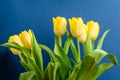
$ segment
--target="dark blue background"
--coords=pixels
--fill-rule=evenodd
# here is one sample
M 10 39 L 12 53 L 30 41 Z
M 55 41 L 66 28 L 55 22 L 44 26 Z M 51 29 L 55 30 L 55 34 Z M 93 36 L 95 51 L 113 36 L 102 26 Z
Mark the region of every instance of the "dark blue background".
M 63 16 L 67 18 L 67 19 L 72 17 L 74 16 L 76 17 L 81 16 L 85 22 L 85 23 L 89 20 L 91 20 L 98 21 L 101 27 L 101 29 L 100 36 L 105 30 L 110 29 L 110 31 L 107 37 L 106 37 L 103 49 L 107 51 L 115 54 L 120 61 L 120 45 L 119 40 L 120 42 L 120 35 L 119 37 L 120 31 L 119 32 L 120 26 L 120 0 L 0 0 L 0 44 L 5 42 L 7 41 L 9 36 L 14 34 L 18 34 L 20 32 L 24 30 L 28 30 L 29 28 L 33 30 L 37 38 L 38 42 L 48 45 L 51 49 L 53 49 L 54 37 L 52 22 L 52 17 L 61 16 Z M 0 80 L 18 80 L 19 74 L 19 73 L 24 71 L 24 70 L 20 64 L 19 62 L 19 58 L 11 53 L 7 48 L 0 47 Z M 98 80 L 120 80 L 119 78 L 120 74 L 120 70 L 119 66 L 114 66 L 116 67 L 113 67 L 109 70 L 104 73 Z M 44 62 L 45 66 L 46 64 L 49 59 L 47 55 L 45 53 L 44 56 Z

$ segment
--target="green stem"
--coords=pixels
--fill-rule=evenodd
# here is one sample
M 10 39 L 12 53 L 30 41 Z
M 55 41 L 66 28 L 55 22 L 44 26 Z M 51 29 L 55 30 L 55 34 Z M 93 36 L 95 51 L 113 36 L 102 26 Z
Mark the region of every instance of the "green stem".
M 62 46 L 62 43 L 61 36 L 57 37 L 59 38 L 59 45 Z
M 62 45 L 62 43 L 61 36 L 57 36 L 56 34 L 55 41 L 58 45 L 59 43 L 60 48 Z
M 72 39 L 70 45 L 70 46 L 72 53 L 73 56 L 77 64 L 78 62 L 79 64 L 79 59 L 77 50 L 75 45 Z
M 44 73 L 41 71 L 40 70 L 38 66 L 36 64 L 32 58 L 28 58 L 28 63 L 32 66 L 33 70 L 35 73 L 38 80 L 44 80 Z
M 30 65 L 29 65 L 25 59 L 25 56 L 22 55 L 22 53 L 17 56 L 19 56 L 21 65 L 24 67 L 26 71 L 31 71 L 32 69 Z
M 92 50 L 94 50 L 94 41 L 92 41 Z
M 21 54 L 18 55 L 21 61 L 24 61 L 23 56 L 22 58 Z
M 77 38 L 77 42 L 78 50 L 78 55 L 80 61 L 81 59 L 80 47 L 79 40 Z
M 55 61 L 56 58 L 52 50 L 48 47 L 42 44 L 39 44 L 40 48 L 46 51 L 46 53 L 47 51 L 50 56 L 50 58 L 52 62 Z
M 68 37 L 70 33 L 69 33 L 67 29 L 66 30 L 66 34 Z
M 73 70 L 67 79 L 68 80 L 76 80 L 76 78 L 78 74 L 81 67 L 80 64 L 81 66 L 81 62 L 80 62 L 74 66 Z

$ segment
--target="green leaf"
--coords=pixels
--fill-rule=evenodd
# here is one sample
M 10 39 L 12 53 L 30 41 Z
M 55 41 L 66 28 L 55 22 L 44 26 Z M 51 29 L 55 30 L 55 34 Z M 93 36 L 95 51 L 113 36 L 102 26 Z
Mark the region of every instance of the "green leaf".
M 26 71 L 31 71 L 31 69 L 28 64 L 28 63 L 23 62 L 25 61 L 20 61 L 21 65 L 25 68 Z
M 23 47 L 18 44 L 15 42 L 7 42 L 5 43 L 0 45 L 1 46 L 9 48 L 12 47 L 10 48 L 14 48 L 21 51 Z
M 42 71 L 40 71 L 39 67 L 38 67 L 33 58 L 28 58 L 28 62 L 32 68 L 35 73 L 37 80 L 44 80 L 44 76 L 43 78 L 44 75 Z
M 95 58 L 97 63 L 98 63 L 107 55 L 109 54 L 105 51 L 100 49 L 96 49 L 90 54 L 89 55 Z
M 71 66 L 70 68 L 64 61 L 63 63 L 63 59 L 62 61 L 60 57 L 56 55 L 57 60 L 54 62 L 57 62 L 59 65 L 59 70 L 61 77 L 62 80 L 66 80 L 69 75 L 69 71 L 71 70 Z
M 72 39 L 72 35 L 69 33 L 67 29 L 66 28 L 66 33 L 67 37 L 71 37 L 70 48 L 71 48 L 72 54 L 74 58 L 76 63 L 79 63 L 80 59 L 79 59 L 77 50 L 74 43 Z
M 70 34 L 65 42 L 64 46 L 64 50 L 67 56 L 69 49 L 69 47 L 71 42 L 72 36 Z
M 79 64 L 79 60 L 81 59 L 79 59 L 77 50 L 73 41 L 72 39 L 70 45 L 70 46 L 72 53 L 73 56 L 77 64 L 78 62 Z
M 65 53 L 63 49 L 64 48 L 62 48 L 56 43 L 55 42 L 55 46 L 54 53 L 58 56 L 59 56 L 60 59 L 66 64 L 70 67 L 71 67 L 71 64 L 69 58 Z
M 31 71 L 32 69 L 31 65 L 28 63 L 28 60 L 22 52 L 20 55 L 19 53 L 20 61 L 21 65 L 24 67 L 26 71 Z
M 57 43 L 61 48 L 62 46 L 62 40 L 61 36 L 59 36 L 55 35 L 55 43 Z
M 21 47 L 20 45 L 14 42 L 10 42 L 3 44 L 2 46 L 5 46 L 5 47 L 11 47 L 11 48 L 14 48 L 20 50 L 22 52 L 21 54 L 25 55 L 25 59 L 23 60 L 23 58 L 21 59 L 22 60 L 21 63 L 23 66 L 27 70 L 31 69 L 30 70 L 32 69 L 33 71 L 35 71 L 35 75 L 36 75 L 37 79 L 40 79 L 43 80 L 43 72 L 42 71 L 41 72 L 38 66 L 39 64 L 35 63 L 34 59 L 31 57 L 31 55 L 30 55 L 30 50 L 26 48 Z M 33 39 L 33 51 L 35 53 L 34 56 L 37 56 L 37 58 L 35 57 L 36 60 L 38 60 L 37 62 L 39 63 L 40 61 L 38 60 L 38 58 L 40 54 L 39 54 L 40 53 L 38 47 L 39 47 L 38 44 L 36 43 L 35 38 Z M 39 51 L 37 52 L 37 50 Z M 26 58 L 26 61 L 25 61 Z M 37 46 L 37 47 L 36 46 Z M 36 54 L 37 54 L 37 55 Z M 38 56 L 37 56 L 38 55 Z
M 77 76 L 77 79 L 75 80 L 94 80 L 91 76 L 93 75 L 94 71 L 95 69 L 96 71 L 96 63 L 95 58 L 91 57 L 93 56 L 86 55 L 88 56 L 85 56 L 81 65 L 81 67 Z
M 104 57 L 108 57 L 114 64 L 118 64 L 117 58 L 112 54 L 110 54 L 105 51 L 100 49 L 97 49 L 93 51 L 91 55 L 90 53 L 90 56 L 94 57 L 97 63 L 98 64 Z
M 19 80 L 35 80 L 34 75 L 35 77 L 35 75 L 34 71 L 29 71 L 27 72 L 21 73 L 19 77 Z
M 96 79 L 104 72 L 109 69 L 113 66 L 115 65 L 112 63 L 102 63 L 104 64 L 100 64 L 97 68 L 96 72 L 93 77 L 95 79 Z
M 30 50 L 19 45 L 18 43 L 14 42 L 8 42 L 1 45 L 2 46 L 10 48 L 14 48 L 21 51 L 21 53 L 25 55 L 26 59 L 27 57 L 31 57 L 30 54 Z
M 92 42 L 89 32 L 86 40 L 86 43 L 84 45 L 84 50 L 85 56 L 91 53 L 93 48 L 92 47 Z
M 101 49 L 105 38 L 109 31 L 110 30 L 108 30 L 104 32 L 101 38 L 98 43 L 97 48 L 97 49 Z
M 89 79 L 89 80 L 96 80 L 104 72 L 113 66 L 119 63 L 117 61 L 116 57 L 113 54 L 109 54 L 103 50 L 100 49 L 97 49 L 93 51 L 92 54 L 89 54 L 89 56 L 95 59 L 95 66 L 93 67 L 93 70 L 91 66 L 91 69 L 89 69 L 88 73 L 90 73 L 92 75 L 88 76 L 86 75 L 86 76 L 82 73 L 83 76 L 88 77 L 88 79 L 85 79 L 85 80 L 88 80 Z M 108 57 L 112 62 L 104 63 L 99 65 L 98 64 L 104 57 Z M 87 59 L 85 56 L 84 59 Z M 79 79 L 79 80 L 82 80 L 82 79 Z M 85 70 L 85 69 L 84 69 Z M 90 72 L 91 71 L 91 72 Z M 81 78 L 81 77 L 80 77 Z M 83 79 L 84 80 L 84 79 Z
M 56 56 L 55 62 L 59 63 L 59 70 L 62 80 L 66 80 L 67 77 L 69 73 L 70 67 L 71 69 L 71 64 L 69 58 L 65 52 L 65 51 L 62 47 L 60 38 L 56 36 L 55 41 L 54 52 Z M 67 43 L 66 42 L 66 44 L 67 44 Z
M 118 65 L 118 61 L 115 55 L 111 54 L 108 54 L 107 57 L 116 65 Z
M 37 41 L 35 37 L 33 31 L 32 33 L 33 38 L 32 41 L 32 51 L 35 61 L 41 72 L 43 72 L 43 60 L 41 50 Z
M 41 44 L 39 44 L 40 48 L 46 51 L 46 53 L 47 51 L 49 55 L 52 62 L 56 61 L 55 60 L 55 56 L 53 52 L 50 48 L 45 45 Z
M 68 80 L 76 80 L 76 78 L 81 67 L 81 61 L 80 63 L 76 64 L 73 69 L 71 73 L 67 79 Z
M 57 79 L 57 77 L 55 77 L 59 74 L 57 74 L 58 64 L 57 63 L 49 62 L 46 69 L 45 68 L 44 76 L 45 74 L 44 79 L 45 80 L 58 80 L 60 79 L 60 77 Z
M 109 54 L 106 52 L 102 50 L 96 49 L 98 50 L 92 51 L 95 52 L 93 53 L 97 55 L 90 55 L 85 56 L 81 65 L 81 69 L 79 71 L 77 78 L 77 80 L 95 80 L 104 72 L 109 69 L 116 64 L 117 64 L 117 60 L 115 56 L 111 54 Z M 109 63 L 104 62 L 103 64 L 98 65 L 98 64 L 104 57 L 108 57 L 112 62 L 107 62 Z

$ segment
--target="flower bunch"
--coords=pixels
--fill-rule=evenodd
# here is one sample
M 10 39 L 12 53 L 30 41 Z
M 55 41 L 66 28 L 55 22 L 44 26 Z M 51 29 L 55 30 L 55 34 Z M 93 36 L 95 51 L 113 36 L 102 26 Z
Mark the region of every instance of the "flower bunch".
M 112 54 L 109 53 L 102 49 L 102 47 L 104 39 L 109 31 L 110 30 L 105 31 L 101 38 L 100 38 L 98 43 L 97 46 L 94 46 L 94 43 L 98 36 L 100 31 L 100 25 L 97 23 L 99 22 L 89 21 L 85 24 L 82 19 L 81 17 L 75 18 L 77 17 L 70 18 L 68 19 L 70 30 L 69 32 L 67 29 L 67 20 L 63 17 L 57 16 L 59 17 L 53 18 L 53 26 L 55 35 L 55 39 L 54 50 L 52 50 L 47 46 L 43 44 L 37 42 L 37 41 L 34 34 L 31 30 L 28 31 L 24 31 L 17 35 L 10 36 L 10 37 L 7 43 L 2 44 L 2 46 L 10 48 L 10 49 L 14 54 L 19 56 L 20 58 L 20 62 L 24 68 L 25 68 L 26 72 L 20 74 L 19 80 L 95 80 L 104 72 L 113 66 L 117 64 L 118 64 L 116 57 Z M 48 54 L 50 58 L 50 61 L 45 69 L 43 68 L 44 66 L 43 65 L 42 50 L 45 50 Z M 101 61 L 104 57 L 109 57 L 107 58 L 111 60 L 111 62 L 106 62 L 100 63 Z M 67 37 L 64 43 L 62 41 L 62 36 L 65 34 L 65 32 Z M 68 53 L 73 55 L 73 58 L 68 57 Z M 81 53 L 85 54 L 83 55 L 85 56 L 81 57 Z M 83 47 L 84 50 L 82 51 L 79 49 L 83 49 L 81 48 Z M 74 37 L 77 40 L 75 41 L 73 40 Z M 77 47 L 75 44 L 76 41 L 77 43 Z M 82 45 L 84 46 L 80 46 L 81 45 Z

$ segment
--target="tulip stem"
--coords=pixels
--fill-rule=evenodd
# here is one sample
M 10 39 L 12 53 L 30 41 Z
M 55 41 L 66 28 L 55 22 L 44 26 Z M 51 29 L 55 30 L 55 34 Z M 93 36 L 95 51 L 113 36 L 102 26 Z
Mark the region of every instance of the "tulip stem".
M 31 66 L 27 63 L 26 62 L 25 57 L 22 53 L 17 56 L 19 56 L 21 65 L 24 67 L 26 71 L 31 71 L 32 70 Z
M 77 38 L 77 42 L 78 52 L 78 57 L 80 61 L 81 59 L 80 47 L 79 40 Z
M 61 36 L 57 36 L 56 34 L 55 38 L 55 42 L 61 47 L 62 47 L 62 43 Z
M 62 48 L 62 43 L 61 36 L 57 37 L 59 38 L 59 44 Z
M 92 41 L 92 50 L 94 50 L 94 41 Z

